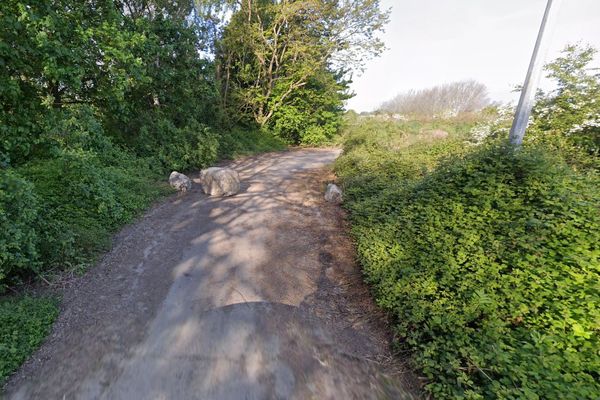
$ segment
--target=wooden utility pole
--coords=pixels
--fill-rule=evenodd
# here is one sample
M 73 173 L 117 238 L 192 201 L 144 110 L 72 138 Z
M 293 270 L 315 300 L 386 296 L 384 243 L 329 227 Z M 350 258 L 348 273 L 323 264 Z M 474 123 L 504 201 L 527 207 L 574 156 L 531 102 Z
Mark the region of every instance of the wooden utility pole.
M 554 27 L 560 4 L 563 0 L 548 0 L 530 63 L 520 97 L 511 129 L 509 139 L 513 145 L 520 146 L 522 142 L 529 120 L 542 70 L 544 63 L 544 57 L 547 52 L 549 42 L 550 32 Z

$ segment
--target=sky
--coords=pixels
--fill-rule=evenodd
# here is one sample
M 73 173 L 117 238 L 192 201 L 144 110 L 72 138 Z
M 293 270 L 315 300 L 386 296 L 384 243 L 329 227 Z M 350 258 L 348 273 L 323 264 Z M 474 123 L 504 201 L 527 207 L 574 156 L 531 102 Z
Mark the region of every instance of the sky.
M 419 89 L 460 80 L 474 79 L 488 86 L 491 100 L 505 102 L 518 100 L 518 94 L 513 92 L 514 87 L 523 83 L 546 4 L 546 0 L 381 0 L 383 8 L 391 8 L 390 21 L 382 37 L 388 49 L 379 58 L 369 61 L 363 74 L 355 77 L 351 88 L 356 96 L 348 101 L 347 108 L 357 111 L 373 111 L 383 102 L 392 98 L 399 93 L 412 89 Z M 563 0 L 559 10 L 546 61 L 554 59 L 567 44 L 580 42 L 590 44 L 600 50 L 600 0 Z M 540 86 L 547 88 L 552 84 L 543 78 Z

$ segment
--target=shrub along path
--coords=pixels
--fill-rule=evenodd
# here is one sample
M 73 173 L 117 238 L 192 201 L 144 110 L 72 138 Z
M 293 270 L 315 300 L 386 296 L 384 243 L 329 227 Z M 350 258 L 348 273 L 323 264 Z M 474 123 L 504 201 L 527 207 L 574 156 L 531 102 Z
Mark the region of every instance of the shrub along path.
M 196 184 L 190 193 L 174 196 L 148 213 L 140 222 L 123 230 L 116 239 L 114 249 L 92 270 L 64 292 L 61 313 L 47 342 L 7 383 L 7 396 L 13 399 L 95 398 L 118 399 L 183 398 L 187 399 L 292 398 L 413 398 L 414 379 L 397 365 L 389 365 L 388 338 L 360 277 L 339 208 L 323 203 L 322 192 L 328 174 L 324 168 L 338 156 L 337 150 L 299 150 L 258 156 L 233 163 L 243 179 L 242 193 L 226 199 L 207 198 Z

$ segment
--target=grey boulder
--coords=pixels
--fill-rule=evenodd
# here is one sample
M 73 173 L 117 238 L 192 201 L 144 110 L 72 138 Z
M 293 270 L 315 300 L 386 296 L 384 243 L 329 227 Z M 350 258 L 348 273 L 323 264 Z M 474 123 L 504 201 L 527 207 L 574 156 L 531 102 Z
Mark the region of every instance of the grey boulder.
M 200 180 L 204 193 L 205 193 L 211 196 L 232 196 L 239 192 L 240 188 L 240 180 L 239 175 L 235 170 L 228 168 L 211 167 L 201 171 L 200 176 Z
M 325 199 L 326 201 L 338 204 L 342 203 L 343 198 L 343 194 L 341 189 L 336 185 L 330 182 L 327 186 L 325 194 Z
M 185 175 L 174 170 L 169 177 L 169 182 L 170 186 L 179 191 L 185 192 L 191 189 L 192 185 L 191 179 Z

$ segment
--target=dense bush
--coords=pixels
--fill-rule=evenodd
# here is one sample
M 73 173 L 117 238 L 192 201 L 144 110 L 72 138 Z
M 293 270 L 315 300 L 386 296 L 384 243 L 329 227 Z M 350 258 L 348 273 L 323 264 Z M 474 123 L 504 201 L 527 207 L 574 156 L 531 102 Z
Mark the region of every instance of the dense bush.
M 257 130 L 245 130 L 238 128 L 225 131 L 219 135 L 218 159 L 233 159 L 240 156 L 244 156 L 256 153 L 283 150 L 287 147 L 284 141 L 268 132 Z
M 89 107 L 60 111 L 60 117 L 36 145 L 34 154 L 39 157 L 16 168 L 0 169 L 0 284 L 14 283 L 21 278 L 35 274 L 49 267 L 58 265 L 87 263 L 107 242 L 111 232 L 129 221 L 158 196 L 168 190 L 165 184 L 160 185 L 156 183 L 164 169 L 155 158 L 140 158 L 113 144 Z
M 82 150 L 63 150 L 54 158 L 29 163 L 18 170 L 35 185 L 35 192 L 43 202 L 40 207 L 43 217 L 38 222 L 37 227 L 40 238 L 39 251 L 45 264 L 50 265 L 62 262 L 72 263 L 86 260 L 105 244 L 110 232 L 128 222 L 161 193 L 161 187 L 155 183 L 156 177 L 146 166 L 124 153 L 116 164 L 103 164 L 96 153 Z
M 448 140 L 412 142 L 410 131 L 406 132 L 391 145 L 389 140 L 372 139 L 358 129 L 344 138 L 350 145 L 335 167 L 346 189 L 346 206 L 349 210 L 366 279 L 373 285 L 377 302 L 394 314 L 399 344 L 413 349 L 415 363 L 430 380 L 427 388 L 437 398 L 595 398 L 599 390 L 598 333 L 597 322 L 600 316 L 596 303 L 600 293 L 597 283 L 600 277 L 600 213 L 599 176 L 592 170 L 576 172 L 548 148 L 526 148 L 516 153 L 496 144 L 473 147 L 450 136 Z M 390 134 L 384 123 L 382 138 Z
M 33 185 L 12 171 L 0 169 L 0 293 L 2 293 L 4 281 L 8 277 L 36 269 L 37 249 L 37 236 L 34 225 L 38 217 L 38 199 L 33 192 Z
M 214 162 L 217 156 L 218 136 L 207 126 L 198 122 L 194 119 L 190 119 L 181 129 L 167 119 L 159 119 L 158 121 L 144 125 L 140 131 L 137 148 L 137 153 L 147 157 L 154 157 L 160 162 L 161 170 L 176 170 L 183 171 L 203 168 Z

